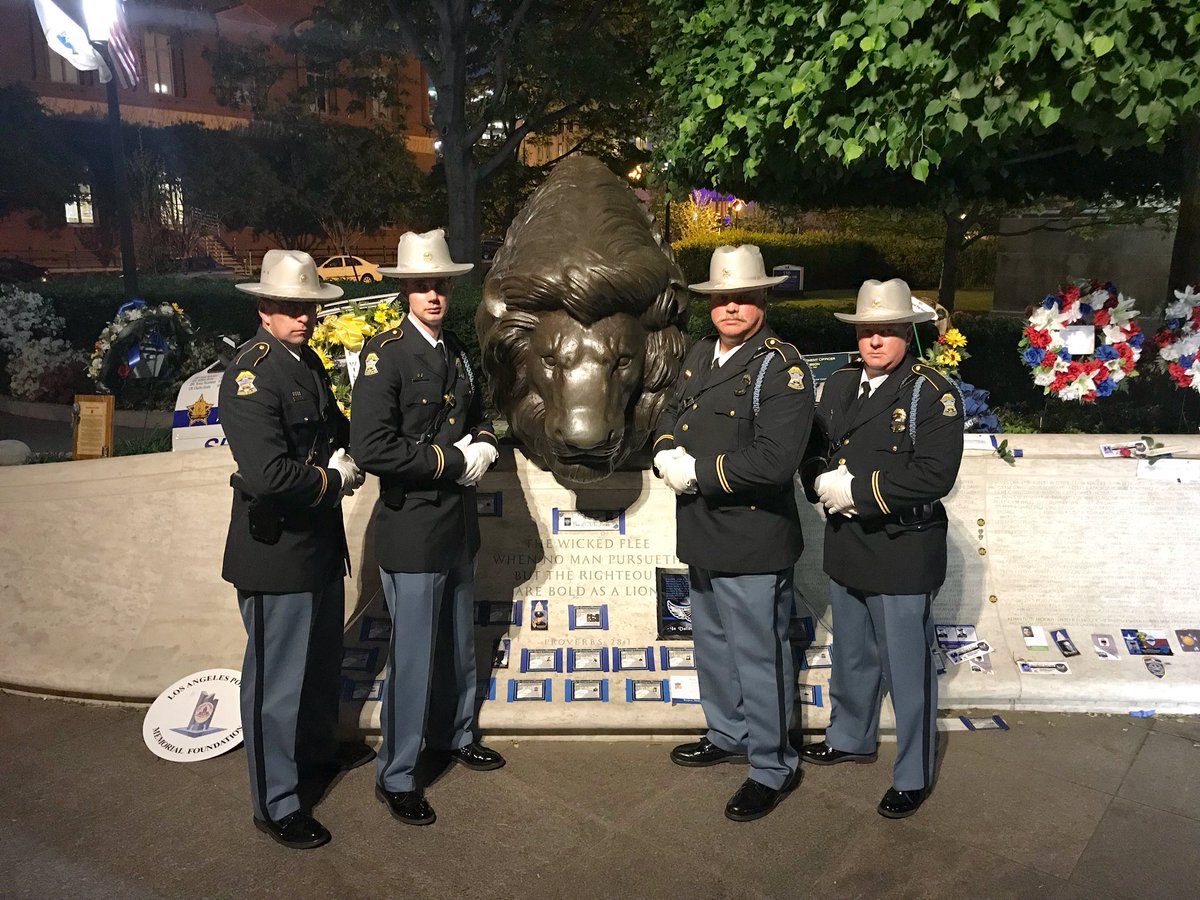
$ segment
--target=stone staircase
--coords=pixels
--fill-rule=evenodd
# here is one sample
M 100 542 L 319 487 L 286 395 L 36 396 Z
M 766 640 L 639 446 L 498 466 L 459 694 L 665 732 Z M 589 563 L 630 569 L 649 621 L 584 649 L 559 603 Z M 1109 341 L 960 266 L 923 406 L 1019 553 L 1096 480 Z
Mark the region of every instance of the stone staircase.
M 214 214 L 198 209 L 192 208 L 190 212 L 192 224 L 196 231 L 200 245 L 206 253 L 221 265 L 230 267 L 240 275 L 252 275 L 248 258 L 236 255 L 221 236 L 222 230 L 219 220 Z

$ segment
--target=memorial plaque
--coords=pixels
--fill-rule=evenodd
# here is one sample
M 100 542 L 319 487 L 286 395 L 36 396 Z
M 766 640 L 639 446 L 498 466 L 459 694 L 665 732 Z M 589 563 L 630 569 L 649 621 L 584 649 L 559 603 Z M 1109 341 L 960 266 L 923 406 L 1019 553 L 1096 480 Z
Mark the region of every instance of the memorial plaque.
M 690 603 L 690 583 L 687 569 L 677 568 L 657 568 L 655 573 L 658 609 L 658 639 L 663 640 L 688 639 L 692 637 L 692 629 Z
M 79 460 L 111 457 L 113 450 L 113 429 L 114 397 L 110 395 L 76 395 L 74 405 L 72 459 Z

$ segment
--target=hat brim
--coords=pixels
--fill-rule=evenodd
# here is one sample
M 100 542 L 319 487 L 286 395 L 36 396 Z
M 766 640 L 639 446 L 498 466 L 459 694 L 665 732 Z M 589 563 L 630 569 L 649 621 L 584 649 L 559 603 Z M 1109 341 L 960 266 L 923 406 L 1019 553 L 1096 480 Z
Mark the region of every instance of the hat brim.
M 724 293 L 733 293 L 751 289 L 771 287 L 782 283 L 787 280 L 789 276 L 776 276 L 757 279 L 745 279 L 738 281 L 729 281 L 715 282 L 711 280 L 689 285 L 689 290 L 699 293 L 715 294 Z
M 307 289 L 302 292 L 298 290 L 285 293 L 285 289 L 255 282 L 234 284 L 236 288 L 247 293 L 282 301 L 308 302 L 334 300 L 343 296 L 344 292 L 342 288 L 337 286 L 323 283 L 315 290 Z
M 421 278 L 435 276 L 442 276 L 453 277 L 465 274 L 474 268 L 474 263 L 454 264 L 446 267 L 421 269 L 408 269 L 397 267 L 378 267 L 378 272 L 382 275 L 403 278 Z
M 834 317 L 841 321 L 852 324 L 907 324 L 930 320 L 926 312 L 911 312 L 907 314 L 898 314 L 884 310 L 876 312 L 869 312 L 861 314 L 839 313 L 835 312 Z

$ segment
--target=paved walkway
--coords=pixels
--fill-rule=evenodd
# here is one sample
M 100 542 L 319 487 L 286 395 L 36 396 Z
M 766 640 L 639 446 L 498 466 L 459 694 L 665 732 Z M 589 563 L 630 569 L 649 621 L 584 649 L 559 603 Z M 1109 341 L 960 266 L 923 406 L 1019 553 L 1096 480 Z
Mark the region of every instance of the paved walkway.
M 448 769 L 427 791 L 439 820 L 425 829 L 396 824 L 372 794 L 373 767 L 349 772 L 332 785 L 315 811 L 334 834 L 333 843 L 314 851 L 286 851 L 250 827 L 243 751 L 188 765 L 159 761 L 141 743 L 142 710 L 0 695 L 0 898 L 331 898 L 754 897 L 1194 897 L 1200 894 L 1200 720 L 1008 712 L 1011 731 L 945 734 L 937 790 L 915 818 L 886 821 L 873 808 L 888 785 L 895 745 L 885 744 L 875 766 L 806 767 L 801 787 L 767 819 L 740 825 L 723 819 L 723 804 L 745 775 L 736 765 L 686 771 L 667 762 L 668 744 L 639 740 L 611 742 L 495 741 L 510 763 L 495 773 Z

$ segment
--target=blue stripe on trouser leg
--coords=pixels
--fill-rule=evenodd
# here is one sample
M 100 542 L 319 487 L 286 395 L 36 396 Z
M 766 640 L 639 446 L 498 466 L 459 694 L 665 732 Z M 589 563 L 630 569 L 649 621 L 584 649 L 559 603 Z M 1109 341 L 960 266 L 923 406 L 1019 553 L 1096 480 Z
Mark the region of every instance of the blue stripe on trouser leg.
M 457 749 L 468 745 L 475 739 L 474 730 L 477 677 L 474 619 L 474 560 L 463 560 L 448 573 L 444 591 L 433 664 L 433 677 L 427 728 L 427 746 L 439 749 Z
M 918 790 L 932 784 L 936 744 L 937 681 L 931 657 L 934 634 L 930 611 L 931 594 L 911 595 L 875 595 L 867 598 L 882 653 L 882 666 L 891 697 L 896 723 L 897 755 L 892 785 L 898 790 Z
M 745 753 L 748 737 L 746 719 L 742 701 L 742 691 L 732 647 L 727 638 L 722 613 L 715 596 L 710 572 L 690 565 L 689 569 L 691 618 L 695 656 L 701 703 L 708 727 L 707 738 L 716 746 L 729 752 Z
M 788 733 L 794 709 L 795 683 L 794 668 L 788 634 L 790 611 L 793 605 L 792 572 L 788 569 L 776 573 L 730 575 L 711 573 L 714 593 L 726 630 L 741 688 L 747 735 L 746 747 L 752 778 L 770 788 L 780 789 L 798 767 L 798 754 L 791 745 Z
M 882 667 L 872 616 L 864 595 L 831 581 L 829 593 L 833 617 L 832 668 L 829 685 L 830 701 L 830 724 L 826 731 L 825 742 L 832 748 L 848 753 L 870 754 L 876 752 L 879 704 L 881 689 Z
M 285 594 L 256 594 L 238 591 L 239 605 L 248 636 L 240 696 L 253 811 L 257 818 L 276 821 L 301 808 L 297 794 L 298 774 L 296 759 L 299 710 L 306 657 L 309 645 L 314 595 L 308 592 Z
M 383 738 L 377 760 L 377 781 L 385 790 L 399 792 L 410 791 L 416 788 L 414 772 L 419 756 L 426 725 L 430 694 L 432 666 L 438 619 L 447 578 L 446 573 L 409 573 L 389 572 L 380 569 L 383 590 L 392 621 L 392 637 L 389 646 L 388 670 L 385 677 L 381 707 L 381 727 Z

